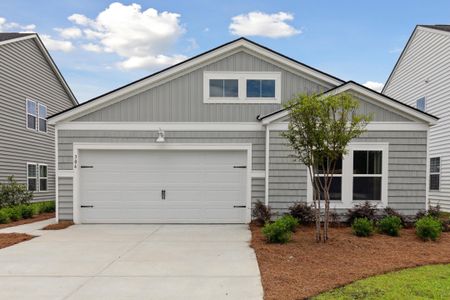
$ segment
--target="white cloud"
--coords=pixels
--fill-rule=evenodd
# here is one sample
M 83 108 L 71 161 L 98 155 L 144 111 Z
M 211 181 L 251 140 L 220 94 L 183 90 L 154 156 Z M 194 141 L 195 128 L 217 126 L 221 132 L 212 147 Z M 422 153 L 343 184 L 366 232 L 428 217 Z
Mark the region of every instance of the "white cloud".
M 116 2 L 98 14 L 96 18 L 92 19 L 80 14 L 73 14 L 68 19 L 74 23 L 83 27 L 83 32 L 86 38 L 96 42 L 89 46 L 83 46 L 83 49 L 89 48 L 91 50 L 101 48 L 102 51 L 115 53 L 125 59 L 118 65 L 124 69 L 133 69 L 144 68 L 148 69 L 165 65 L 169 65 L 179 61 L 182 55 L 167 55 L 167 52 L 171 50 L 178 39 L 185 31 L 179 21 L 180 15 L 175 13 L 167 12 L 160 12 L 152 8 L 142 11 L 139 4 L 126 5 Z M 91 46 L 96 44 L 98 47 Z
M 59 33 L 62 38 L 69 39 L 73 39 L 82 37 L 82 31 L 77 27 L 70 27 L 68 28 L 55 28 L 56 31 L 59 32 Z
M 295 28 L 287 23 L 287 21 L 291 21 L 295 18 L 291 13 L 281 12 L 271 14 L 255 11 L 247 14 L 243 14 L 233 17 L 229 29 L 233 35 L 246 36 L 261 36 L 273 38 L 287 37 L 301 33 L 301 30 Z
M 75 49 L 74 45 L 70 41 L 58 40 L 54 39 L 49 35 L 42 34 L 40 37 L 45 46 L 48 50 L 59 51 L 67 52 L 71 51 Z
M 379 82 L 369 81 L 368 81 L 363 84 L 363 85 L 369 88 L 378 92 L 381 92 L 384 86 L 384 84 Z
M 86 51 L 99 53 L 103 51 L 101 47 L 97 44 L 91 43 L 86 43 L 88 44 L 83 44 L 81 45 L 82 49 L 86 50 Z
M 392 54 L 397 53 L 399 53 L 404 49 L 400 48 L 395 48 L 388 51 L 388 52 Z
M 29 32 L 33 31 L 36 27 L 34 24 L 24 25 L 14 22 L 7 22 L 6 18 L 0 17 L 0 32 L 12 31 Z

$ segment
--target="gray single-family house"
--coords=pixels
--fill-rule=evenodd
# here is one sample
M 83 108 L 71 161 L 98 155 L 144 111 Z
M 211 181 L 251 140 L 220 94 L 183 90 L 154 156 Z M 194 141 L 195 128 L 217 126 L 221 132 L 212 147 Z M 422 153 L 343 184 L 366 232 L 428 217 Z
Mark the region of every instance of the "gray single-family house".
M 430 128 L 429 151 L 429 196 L 430 204 L 434 206 L 439 205 L 444 210 L 450 212 L 450 83 L 450 25 L 417 25 L 411 35 L 384 87 L 382 93 L 395 98 L 411 106 L 439 117 L 438 123 Z
M 18 182 L 27 186 L 28 190 L 33 191 L 35 200 L 55 200 L 55 146 L 54 127 L 46 123 L 48 116 L 77 105 L 77 101 L 37 34 L 33 33 L 0 33 L 0 182 L 5 183 L 12 174 Z
M 240 38 L 52 116 L 48 121 L 56 128 L 57 162 L 57 218 L 72 220 L 76 223 L 246 223 L 250 221 L 252 203 L 259 200 L 271 206 L 275 211 L 283 213 L 294 203 L 300 201 L 312 202 L 312 190 L 305 166 L 293 160 L 286 140 L 279 135 L 288 127 L 288 113 L 282 105 L 299 93 L 351 93 L 360 101 L 360 112 L 373 113 L 373 120 L 368 126 L 365 134 L 351 142 L 348 153 L 343 159 L 332 188 L 332 207 L 342 211 L 366 200 L 375 203 L 380 207 L 390 206 L 406 214 L 413 214 L 427 205 L 427 143 L 429 126 L 436 122 L 437 118 L 351 81 L 346 82 L 244 38 Z

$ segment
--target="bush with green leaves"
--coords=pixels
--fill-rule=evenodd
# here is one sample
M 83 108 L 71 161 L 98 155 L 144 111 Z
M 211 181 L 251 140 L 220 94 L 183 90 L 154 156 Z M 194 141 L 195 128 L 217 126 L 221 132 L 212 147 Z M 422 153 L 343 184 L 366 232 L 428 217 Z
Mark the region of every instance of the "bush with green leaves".
M 392 236 L 399 236 L 400 229 L 402 228 L 402 223 L 401 219 L 397 216 L 386 216 L 379 221 L 377 225 L 378 229 L 379 232 L 385 234 Z
M 21 209 L 17 206 L 11 206 L 13 207 L 9 207 L 2 209 L 5 211 L 9 218 L 12 222 L 17 221 L 21 219 L 22 219 Z
M 27 190 L 26 185 L 18 183 L 13 176 L 9 176 L 6 183 L 0 183 L 0 208 L 5 207 L 18 205 L 23 204 L 28 204 L 33 197 L 33 193 Z
M 286 228 L 288 230 L 292 232 L 295 232 L 297 227 L 298 227 L 299 223 L 297 219 L 290 215 L 286 215 L 276 221 L 277 222 L 282 223 Z
M 266 205 L 259 200 L 254 204 L 254 207 L 252 211 L 252 216 L 258 225 L 262 226 L 268 223 L 274 215 L 274 214 L 271 209 L 271 207 Z
M 283 222 L 279 222 L 278 220 L 272 223 L 268 223 L 262 228 L 262 232 L 263 234 L 266 238 L 268 243 L 286 243 L 290 241 L 292 233 L 286 226 Z
M 44 201 L 46 202 L 41 202 L 39 203 L 40 209 L 40 213 L 46 213 L 55 212 L 55 201 Z
M 10 219 L 9 216 L 5 210 L 1 209 L 0 210 L 0 224 L 3 224 L 10 223 Z
M 23 219 L 27 219 L 32 218 L 35 213 L 35 212 L 34 208 L 30 205 L 19 205 L 18 208 Z
M 428 216 L 432 217 L 436 219 L 439 219 L 441 215 L 441 210 L 440 205 L 433 206 L 429 205 L 431 206 L 426 211 L 424 210 L 420 210 L 416 215 L 416 220 L 418 220 L 422 218 L 423 217 Z
M 363 202 L 365 203 L 355 205 L 352 209 L 348 209 L 347 216 L 347 221 L 349 224 L 353 224 L 354 220 L 358 218 L 365 218 L 369 220 L 374 221 L 376 220 L 376 215 L 378 210 L 376 206 L 376 204 L 372 204 L 368 201 Z
M 373 221 L 366 218 L 356 218 L 351 225 L 352 231 L 356 236 L 361 237 L 367 237 L 372 235 L 374 231 L 374 228 Z
M 416 229 L 416 235 L 423 240 L 426 241 L 430 240 L 435 241 L 439 238 L 442 232 L 442 223 L 437 219 L 433 217 L 429 216 L 426 216 L 421 218 L 417 221 L 415 225 Z
M 313 207 L 304 202 L 297 202 L 289 208 L 289 213 L 295 218 L 299 221 L 299 224 L 306 225 L 314 223 L 315 219 L 315 213 Z

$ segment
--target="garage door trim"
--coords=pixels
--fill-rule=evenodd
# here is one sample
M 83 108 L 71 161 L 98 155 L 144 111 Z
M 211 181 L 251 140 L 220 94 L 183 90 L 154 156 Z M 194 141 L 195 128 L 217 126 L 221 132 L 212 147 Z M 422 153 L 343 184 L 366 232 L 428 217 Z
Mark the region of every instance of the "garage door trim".
M 246 173 L 246 215 L 245 220 L 248 224 L 251 220 L 251 195 L 252 161 L 252 145 L 249 143 L 167 143 L 161 144 L 139 143 L 73 143 L 73 167 L 74 171 L 73 192 L 73 222 L 80 225 L 80 201 L 79 197 L 80 193 L 80 183 L 79 185 L 80 167 L 79 160 L 80 150 L 165 150 L 169 151 L 184 150 L 208 150 L 212 151 L 219 150 L 241 150 L 246 151 L 247 158 Z

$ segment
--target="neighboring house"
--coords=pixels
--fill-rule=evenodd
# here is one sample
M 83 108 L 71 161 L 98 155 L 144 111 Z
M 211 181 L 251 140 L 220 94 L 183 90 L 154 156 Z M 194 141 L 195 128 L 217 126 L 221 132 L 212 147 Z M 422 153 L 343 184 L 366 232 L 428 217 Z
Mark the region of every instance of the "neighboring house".
M 437 118 L 353 82 L 346 82 L 248 40 L 241 38 L 221 46 L 53 116 L 48 121 L 56 126 L 57 147 L 58 219 L 72 219 L 77 223 L 245 223 L 251 220 L 251 203 L 260 199 L 278 212 L 286 212 L 288 207 L 298 201 L 312 201 L 312 190 L 305 166 L 294 161 L 286 141 L 279 134 L 287 128 L 287 113 L 281 105 L 299 93 L 332 93 L 351 92 L 360 102 L 360 112 L 373 113 L 373 121 L 369 124 L 367 133 L 352 142 L 333 187 L 333 207 L 342 211 L 366 200 L 376 203 L 381 207 L 390 206 L 404 213 L 413 214 L 426 207 L 426 182 L 427 132 L 430 124 L 436 123 Z
M 406 45 L 386 83 L 382 93 L 387 95 L 423 111 L 439 117 L 438 124 L 430 128 L 429 137 L 429 193 L 429 200 L 431 205 L 440 205 L 445 211 L 450 211 L 450 25 L 417 25 Z
M 76 100 L 37 34 L 31 33 L 0 33 L 0 182 L 7 182 L 7 177 L 13 175 L 19 183 L 26 184 L 28 189 L 34 193 L 34 200 L 55 200 L 55 145 L 54 128 L 47 123 L 47 117 L 58 112 L 72 107 L 78 104 Z

